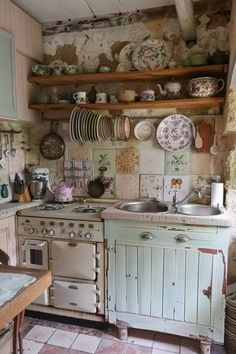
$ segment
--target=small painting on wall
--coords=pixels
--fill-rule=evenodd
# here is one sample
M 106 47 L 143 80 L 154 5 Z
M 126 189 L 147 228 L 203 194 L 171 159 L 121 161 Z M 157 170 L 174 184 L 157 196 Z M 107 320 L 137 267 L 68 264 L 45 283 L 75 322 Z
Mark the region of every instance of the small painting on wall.
M 168 175 L 172 174 L 177 175 L 186 175 L 190 174 L 190 149 L 187 149 L 187 150 L 179 152 L 173 152 L 165 151 L 165 174 Z
M 167 176 L 164 176 L 164 200 L 167 201 L 172 201 L 174 194 L 176 190 L 178 195 L 178 200 L 182 200 L 189 193 L 190 189 L 189 180 L 189 176 L 178 176 L 174 175 L 170 176 L 171 175 Z

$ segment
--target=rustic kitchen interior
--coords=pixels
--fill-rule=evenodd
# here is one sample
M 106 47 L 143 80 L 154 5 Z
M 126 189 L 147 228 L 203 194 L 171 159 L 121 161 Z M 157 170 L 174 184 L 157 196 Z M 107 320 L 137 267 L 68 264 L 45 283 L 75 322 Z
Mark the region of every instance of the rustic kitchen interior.
M 50 270 L 53 283 L 27 307 L 22 330 L 24 352 L 31 354 L 62 353 L 143 353 L 156 354 L 181 353 L 236 353 L 236 138 L 236 1 L 149 0 L 73 1 L 0 0 L 0 93 L 0 248 L 9 255 L 11 265 L 38 270 Z M 12 354 L 12 330 L 6 325 L 0 332 L 0 354 Z

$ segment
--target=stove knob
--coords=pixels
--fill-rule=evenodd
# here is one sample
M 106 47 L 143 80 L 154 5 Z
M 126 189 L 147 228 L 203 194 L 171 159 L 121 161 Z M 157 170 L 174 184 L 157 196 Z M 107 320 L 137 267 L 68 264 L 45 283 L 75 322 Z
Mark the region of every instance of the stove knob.
M 55 234 L 55 231 L 52 229 L 49 230 L 49 235 L 52 236 Z
M 35 229 L 31 227 L 29 230 L 29 233 L 32 234 L 35 232 Z
M 47 236 L 48 230 L 44 228 L 43 230 L 42 228 L 42 233 L 45 237 L 46 234 Z
M 92 237 L 91 232 L 90 234 L 89 232 L 85 234 L 85 238 L 87 239 L 91 239 Z
M 74 238 L 75 236 L 75 232 L 73 231 L 72 230 L 69 234 L 70 239 L 71 238 Z

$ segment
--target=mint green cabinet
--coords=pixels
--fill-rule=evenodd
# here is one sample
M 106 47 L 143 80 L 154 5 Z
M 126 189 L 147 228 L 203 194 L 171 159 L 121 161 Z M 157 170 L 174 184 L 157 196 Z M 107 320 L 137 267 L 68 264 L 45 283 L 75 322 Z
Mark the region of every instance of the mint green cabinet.
M 0 54 L 1 52 L 0 59 L 0 118 L 17 118 L 16 97 L 16 85 L 15 80 L 16 82 L 15 65 L 15 53 L 14 40 L 12 35 L 8 32 L 1 29 L 0 32 Z
M 108 262 L 107 267 L 108 283 L 107 318 L 109 322 L 115 324 L 124 332 L 124 328 L 133 327 L 146 329 L 193 337 L 202 340 L 224 343 L 224 319 L 227 251 L 228 250 L 229 228 L 205 227 L 190 225 L 164 224 L 148 222 L 139 222 L 116 220 L 105 220 Z

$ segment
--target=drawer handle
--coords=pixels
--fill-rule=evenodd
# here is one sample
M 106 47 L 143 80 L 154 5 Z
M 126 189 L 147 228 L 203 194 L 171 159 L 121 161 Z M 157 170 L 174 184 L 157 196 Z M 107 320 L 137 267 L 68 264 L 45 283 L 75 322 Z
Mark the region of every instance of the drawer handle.
M 68 288 L 74 290 L 78 290 L 78 287 L 74 285 L 69 285 Z
M 78 306 L 78 304 L 73 302 L 69 302 L 69 305 L 74 306 Z
M 190 241 L 190 239 L 187 235 L 181 234 L 180 234 L 175 237 L 176 241 L 181 242 L 186 242 Z
M 148 232 L 144 232 L 140 234 L 140 238 L 146 240 L 150 240 L 154 238 L 154 235 L 152 233 Z
M 78 244 L 74 242 L 70 242 L 69 241 L 68 246 L 72 247 L 76 247 L 77 245 Z

